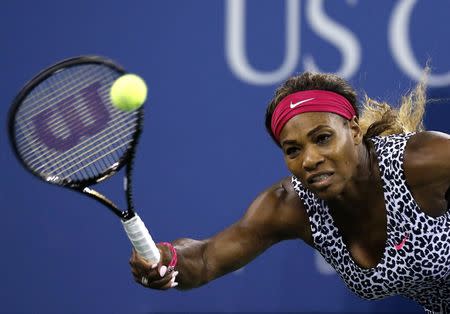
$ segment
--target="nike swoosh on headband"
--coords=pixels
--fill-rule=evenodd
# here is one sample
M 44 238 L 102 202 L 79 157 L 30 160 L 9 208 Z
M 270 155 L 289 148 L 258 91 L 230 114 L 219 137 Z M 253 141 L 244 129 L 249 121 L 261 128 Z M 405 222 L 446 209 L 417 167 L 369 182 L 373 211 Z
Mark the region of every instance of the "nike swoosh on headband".
M 292 109 L 303 103 L 310 101 L 316 98 L 310 98 L 308 99 L 302 100 L 298 102 L 294 103 L 291 102 L 290 104 L 290 108 Z

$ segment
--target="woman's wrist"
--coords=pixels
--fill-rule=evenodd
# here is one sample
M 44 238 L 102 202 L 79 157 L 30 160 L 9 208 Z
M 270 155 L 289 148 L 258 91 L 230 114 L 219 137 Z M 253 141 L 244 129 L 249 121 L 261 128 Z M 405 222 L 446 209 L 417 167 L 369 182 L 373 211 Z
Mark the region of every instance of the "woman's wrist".
M 170 252 L 171 252 L 171 259 L 168 265 L 168 269 L 169 271 L 173 271 L 175 268 L 177 264 L 178 258 L 176 250 L 174 246 L 169 242 L 161 242 L 157 244 L 159 244 L 168 247 Z

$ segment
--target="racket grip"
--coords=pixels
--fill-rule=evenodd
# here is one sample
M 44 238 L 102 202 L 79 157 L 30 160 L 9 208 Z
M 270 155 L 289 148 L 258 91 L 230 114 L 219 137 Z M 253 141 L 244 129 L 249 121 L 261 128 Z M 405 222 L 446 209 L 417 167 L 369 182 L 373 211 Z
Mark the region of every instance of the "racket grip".
M 160 253 L 148 230 L 143 222 L 139 216 L 136 213 L 135 216 L 129 220 L 125 221 L 122 220 L 122 223 L 127 234 L 129 239 L 139 255 L 146 260 L 151 264 L 159 263 L 160 259 Z

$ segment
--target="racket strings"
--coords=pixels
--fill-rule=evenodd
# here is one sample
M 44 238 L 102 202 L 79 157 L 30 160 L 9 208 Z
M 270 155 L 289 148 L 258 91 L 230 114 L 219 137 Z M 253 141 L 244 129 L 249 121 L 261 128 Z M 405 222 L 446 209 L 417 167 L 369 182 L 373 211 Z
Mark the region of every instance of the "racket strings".
M 100 75 L 91 75 L 88 71 L 83 75 L 89 75 L 90 80 L 86 80 L 84 84 L 77 84 L 73 87 L 70 83 L 65 85 L 70 87 L 65 89 L 63 85 L 58 88 L 39 88 L 42 84 L 49 85 L 53 83 L 45 82 L 39 85 L 37 89 L 42 89 L 34 94 L 34 90 L 25 100 L 21 109 L 16 116 L 16 120 L 19 122 L 20 129 L 16 130 L 16 136 L 24 135 L 26 137 L 33 133 L 33 124 L 34 120 L 38 114 L 41 114 L 47 110 L 51 109 L 50 106 L 55 106 L 55 103 L 74 94 L 74 92 L 81 90 L 95 82 L 92 78 L 100 79 Z M 88 109 L 84 106 L 81 106 L 83 101 L 80 97 L 72 106 L 65 106 L 57 108 L 59 116 L 68 114 L 68 111 L 77 110 L 80 115 Z M 55 118 L 52 128 L 54 134 L 64 138 L 64 133 L 68 133 L 67 126 L 64 122 L 64 119 L 59 119 Z M 60 93 L 61 97 L 59 98 L 46 99 L 48 102 L 41 106 L 40 98 L 47 98 L 44 92 L 53 91 L 53 95 L 55 91 Z M 88 115 L 84 114 L 82 118 L 85 120 L 89 119 L 89 112 Z M 22 151 L 23 158 L 27 158 L 27 151 Z M 28 145 L 33 144 L 33 141 L 28 138 Z M 39 139 L 37 136 L 34 141 L 39 143 Z M 52 77 L 49 80 L 55 81 Z M 73 92 L 70 94 L 67 92 L 69 91 Z M 53 103 L 49 103 L 48 101 L 53 101 Z M 36 110 L 37 107 L 41 110 Z
M 45 155 L 41 157 L 48 158 L 52 158 L 54 165 L 61 163 L 65 163 L 61 166 L 58 166 L 57 170 L 62 167 L 64 167 L 67 162 L 70 162 L 70 157 L 77 156 L 76 154 L 84 155 L 94 150 L 99 150 L 99 148 L 102 144 L 107 147 L 108 145 L 112 144 L 117 141 L 111 142 L 102 142 L 100 141 L 111 139 L 110 136 L 116 134 L 117 134 L 115 126 L 123 121 L 111 126 L 104 132 L 100 133 L 95 136 L 91 137 L 88 142 L 83 142 L 71 149 L 67 153 L 61 154 L 59 159 L 55 152 L 53 152 L 49 155 Z M 121 131 L 129 131 L 129 134 L 121 134 L 124 135 L 129 135 L 131 136 L 135 129 L 135 126 L 131 126 L 127 129 Z M 41 171 L 46 165 L 45 163 L 40 166 L 36 167 L 36 170 Z M 110 133 L 106 133 L 109 129 Z M 36 161 L 39 162 L 39 160 Z
M 19 129 L 16 128 L 16 136 L 25 134 L 26 137 L 33 133 L 33 123 L 36 116 L 56 106 L 58 102 L 71 96 L 78 93 L 84 88 L 90 85 L 97 80 L 98 81 L 105 75 L 105 71 L 97 69 L 97 74 L 91 66 L 83 72 L 83 76 L 88 78 L 83 81 L 76 78 L 81 75 L 78 73 L 83 67 L 77 67 L 73 69 L 64 70 L 72 73 L 72 81 L 62 78 L 70 74 L 63 75 L 61 71 L 56 78 L 52 76 L 38 85 L 25 99 L 16 115 L 16 121 Z M 81 99 L 71 107 L 67 106 L 58 108 L 59 115 L 65 114 L 67 110 L 72 110 L 80 105 Z M 66 127 L 60 118 L 52 127 L 54 132 L 57 132 L 58 126 Z M 65 85 L 60 83 L 65 81 Z M 35 141 L 40 141 L 37 137 Z M 24 153 L 22 157 L 27 157 Z M 31 144 L 31 140 L 27 143 Z
M 63 176 L 65 177 L 69 177 L 85 169 L 86 168 L 90 169 L 88 167 L 94 164 L 94 166 L 96 162 L 103 159 L 105 157 L 110 155 L 111 153 L 112 152 L 107 152 L 94 159 L 86 164 L 83 163 L 87 160 L 85 159 L 81 160 L 81 161 L 69 168 L 70 169 L 76 168 L 77 169 Z M 129 143 L 122 143 L 119 148 L 128 147 Z M 58 177 L 63 174 L 62 172 L 60 175 L 55 175 Z M 80 164 L 84 164 L 82 165 L 80 167 Z M 104 171 L 100 171 L 100 173 L 102 172 Z M 68 169 L 64 170 L 67 171 Z
M 16 115 L 15 124 L 15 138 L 19 153 L 25 162 L 34 172 L 43 173 L 51 180 L 82 181 L 97 177 L 107 170 L 116 167 L 129 149 L 135 138 L 135 134 L 139 127 L 139 112 L 122 112 L 111 105 L 109 98 L 109 91 L 112 84 L 121 73 L 102 65 L 94 64 L 71 67 L 55 73 L 35 88 L 23 102 Z M 39 123 L 44 124 L 45 133 L 39 130 Z M 42 118 L 46 121 L 36 121 Z M 96 125 L 98 121 L 100 126 Z
M 111 161 L 119 159 L 125 149 L 130 143 L 130 141 L 123 141 L 124 136 L 131 136 L 135 130 L 135 126 L 131 126 L 126 130 L 122 130 L 120 136 L 117 136 L 117 132 L 111 132 L 106 134 L 102 133 L 102 138 L 108 138 L 108 142 L 92 146 L 88 149 L 90 141 L 89 140 L 86 146 L 82 146 L 76 151 L 65 158 L 57 160 L 54 159 L 51 171 L 57 176 L 71 176 L 69 175 L 64 175 L 65 171 L 69 171 L 71 169 L 80 167 L 83 168 L 93 163 L 91 162 L 84 166 L 79 165 L 86 161 L 96 157 L 102 151 L 107 151 L 107 153 L 101 156 L 113 155 L 117 153 L 111 160 Z M 114 149 L 110 149 L 110 145 L 119 144 Z M 43 165 L 35 169 L 38 171 L 42 171 Z M 128 131 L 128 134 L 123 134 L 123 131 Z M 43 171 L 47 173 L 49 169 L 44 169 Z M 74 159 L 80 160 L 77 163 Z M 93 161 L 99 160 L 97 158 Z
M 24 126 L 32 125 L 32 119 L 36 116 L 63 99 L 79 92 L 84 87 L 86 87 L 99 80 L 107 74 L 103 71 L 94 71 L 94 69 L 87 69 L 82 75 L 89 78 L 84 80 L 74 79 L 71 81 L 61 80 L 66 82 L 62 85 L 61 82 L 52 77 L 48 78 L 48 80 L 43 82 L 33 90 L 23 102 L 22 107 L 23 110 L 18 112 L 17 117 L 19 120 L 23 114 L 29 122 L 24 124 Z M 75 72 L 71 75 L 81 75 Z
M 77 167 L 80 167 L 80 171 L 90 165 L 94 165 L 95 171 L 91 170 L 81 176 L 85 177 L 94 176 L 98 173 L 102 172 L 116 162 L 120 158 L 127 147 L 130 143 L 136 126 L 130 126 L 126 129 L 122 128 L 118 134 L 118 128 L 126 122 L 124 118 L 109 126 L 104 132 L 99 133 L 74 147 L 69 153 L 61 154 L 54 152 L 49 155 L 41 149 L 34 148 L 35 152 L 38 156 L 29 165 L 37 171 L 47 173 L 54 176 L 66 178 L 77 172 Z M 95 158 L 99 155 L 103 157 L 108 157 L 106 162 L 100 158 Z M 92 161 L 88 161 L 95 157 L 94 161 L 100 161 L 98 165 Z M 116 147 L 110 147 L 115 144 L 120 144 Z M 125 143 L 119 143 L 125 138 Z M 72 170 L 70 174 L 66 174 L 66 172 Z M 86 162 L 88 165 L 81 165 Z
M 65 152 L 61 154 L 60 152 L 56 151 L 45 151 L 45 144 L 41 143 L 37 137 L 33 140 L 28 142 L 28 144 L 32 144 L 36 143 L 40 148 L 33 147 L 23 148 L 22 152 L 24 160 L 28 158 L 31 154 L 35 157 L 30 159 L 28 161 L 31 165 L 40 162 L 42 158 L 46 158 L 56 162 L 54 159 L 49 159 L 54 157 L 59 154 L 63 156 L 74 154 L 84 149 L 83 144 L 87 144 L 89 147 L 89 143 L 94 143 L 100 140 L 104 140 L 108 138 L 108 136 L 116 132 L 117 128 L 127 124 L 126 120 L 130 118 L 123 115 L 123 113 L 117 111 L 112 117 L 112 123 L 102 132 L 95 135 L 91 137 L 87 143 L 81 143 Z M 42 164 L 44 165 L 38 166 L 36 164 L 36 170 L 40 171 L 44 167 L 46 163 Z M 56 135 L 60 134 L 58 125 L 54 130 L 54 134 Z M 40 155 L 35 154 L 38 150 L 43 151 Z M 63 158 L 60 158 L 62 162 Z

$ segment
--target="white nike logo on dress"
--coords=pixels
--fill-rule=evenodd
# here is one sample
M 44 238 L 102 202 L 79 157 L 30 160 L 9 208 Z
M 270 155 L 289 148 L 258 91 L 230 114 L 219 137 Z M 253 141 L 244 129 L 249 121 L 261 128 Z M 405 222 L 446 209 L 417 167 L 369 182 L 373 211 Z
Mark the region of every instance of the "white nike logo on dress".
M 303 103 L 310 101 L 316 98 L 310 98 L 308 99 L 302 100 L 298 102 L 293 104 L 291 101 L 290 108 L 292 109 Z

